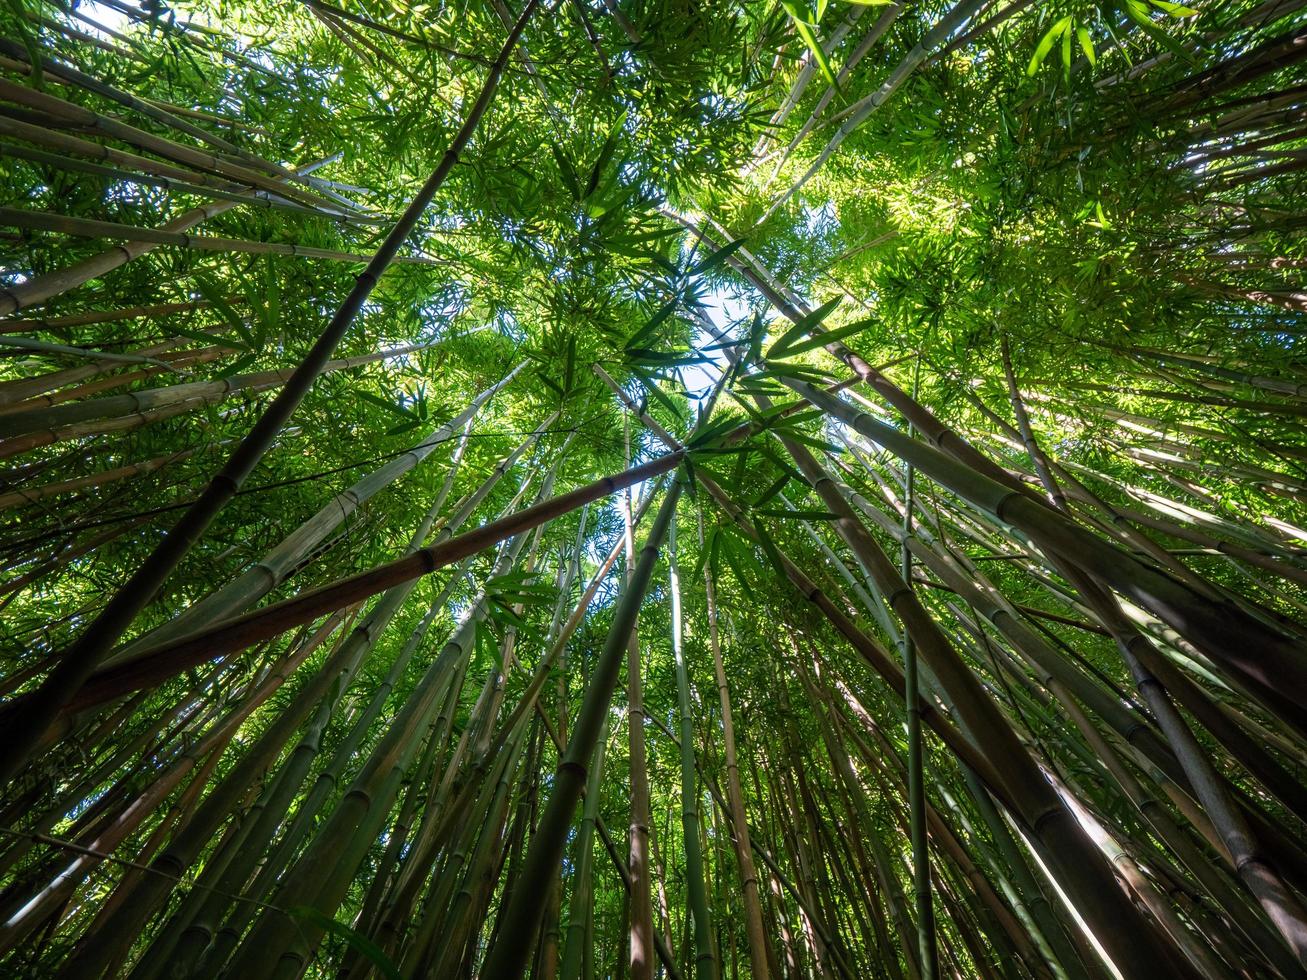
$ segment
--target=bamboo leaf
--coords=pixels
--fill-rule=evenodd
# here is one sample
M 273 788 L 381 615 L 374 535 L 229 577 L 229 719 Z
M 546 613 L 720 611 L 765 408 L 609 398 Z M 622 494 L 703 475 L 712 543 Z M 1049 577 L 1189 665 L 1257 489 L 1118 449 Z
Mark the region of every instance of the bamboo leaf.
M 729 243 L 690 268 L 689 273 L 693 275 L 702 275 L 713 270 L 726 261 L 746 243 L 744 238 Z
M 368 960 L 388 980 L 403 980 L 400 970 L 386 955 L 383 950 L 369 939 L 346 925 L 310 906 L 294 906 L 286 910 L 287 914 L 310 924 L 342 939 L 353 949 Z
M 1065 16 L 1053 24 L 1040 40 L 1026 69 L 1027 76 L 1032 76 L 1037 72 L 1059 38 L 1070 28 L 1072 21 L 1072 16 Z
M 550 143 L 550 148 L 565 184 L 574 201 L 580 202 L 583 197 L 580 184 L 574 167 L 562 149 L 556 143 Z
M 760 522 L 756 522 L 755 527 L 760 545 L 765 557 L 775 570 L 782 578 L 786 578 L 786 571 L 778 550 L 765 526 Z
M 799 320 L 776 341 L 769 350 L 767 355 L 769 359 L 784 357 L 791 346 L 801 338 L 820 325 L 823 321 L 841 303 L 841 298 L 837 297 L 819 307 Z
M 204 275 L 196 275 L 195 280 L 197 288 L 213 308 L 217 310 L 224 320 L 244 342 L 244 349 L 253 351 L 257 349 L 254 337 L 242 319 L 229 304 L 220 288 Z
M 626 341 L 625 346 L 628 351 L 634 348 L 639 348 L 651 337 L 661 324 L 667 320 L 675 311 L 680 300 L 674 299 L 664 304 L 645 325 L 638 330 Z
M 772 499 L 783 490 L 791 478 L 789 473 L 783 473 L 777 480 L 773 482 L 753 504 L 753 508 L 758 508 Z
M 807 20 L 794 0 L 781 0 L 782 5 L 791 18 L 795 28 L 813 56 L 828 84 L 837 91 L 842 90 L 838 79 L 821 45 Z
M 389 411 L 407 420 L 420 421 L 413 411 L 365 391 L 359 391 L 355 394 L 363 400 Z
M 1201 12 L 1197 9 L 1164 0 L 1149 0 L 1149 2 L 1173 17 L 1180 18 L 1188 18 L 1196 16 Z
M 1095 49 L 1087 29 L 1083 26 L 1078 26 L 1076 29 L 1077 38 L 1083 53 L 1091 66 L 1096 65 L 1097 59 Z
M 849 337 L 859 334 L 872 325 L 874 321 L 868 319 L 855 322 L 833 330 L 826 331 L 789 346 L 780 356 L 785 357 L 790 357 L 843 340 Z M 772 357 L 779 356 L 772 353 Z
M 597 191 L 604 171 L 607 167 L 615 151 L 627 117 L 627 112 L 624 110 L 611 128 L 591 169 L 586 188 L 584 198 L 588 199 Z

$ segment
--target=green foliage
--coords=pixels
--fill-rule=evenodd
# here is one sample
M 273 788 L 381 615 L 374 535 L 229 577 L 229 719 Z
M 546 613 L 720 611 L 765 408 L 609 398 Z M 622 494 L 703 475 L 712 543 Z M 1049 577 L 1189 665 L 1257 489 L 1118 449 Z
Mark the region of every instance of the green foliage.
M 673 958 L 683 976 L 692 969 L 682 808 L 698 810 L 717 951 L 743 976 L 749 967 L 738 837 L 724 798 L 735 774 L 754 838 L 794 889 L 758 863 L 771 954 L 815 975 L 907 975 L 912 922 L 902 701 L 816 602 L 818 592 L 898 664 L 903 590 L 877 588 L 780 439 L 811 450 L 896 567 L 906 498 L 904 460 L 795 399 L 798 381 L 830 390 L 864 362 L 880 373 L 838 397 L 945 454 L 969 445 L 1038 496 L 1046 490 L 1016 419 L 1012 381 L 1081 528 L 1148 562 L 1139 533 L 1229 606 L 1300 639 L 1307 521 L 1304 420 L 1303 175 L 1301 12 L 1240 2 L 1192 7 L 1156 0 L 1087 4 L 573 2 L 543 7 L 527 28 L 481 126 L 398 254 L 412 261 L 388 268 L 333 358 L 422 347 L 320 376 L 275 445 L 128 632 L 143 638 L 261 562 L 326 507 L 330 525 L 249 610 L 312 592 L 402 557 L 425 510 L 447 488 L 431 541 L 468 533 L 533 502 L 548 472 L 562 495 L 668 451 L 637 416 L 648 416 L 687 449 L 676 535 L 699 799 L 683 799 L 667 566 L 660 564 L 638 627 L 653 824 Z M 603 577 L 558 660 L 545 662 L 588 580 L 624 533 L 621 503 L 606 498 L 525 531 L 518 565 L 496 575 L 489 550 L 423 577 L 356 666 L 326 685 L 179 872 L 194 888 L 144 912 L 119 951 L 127 970 L 211 893 L 226 903 L 218 922 L 280 913 L 273 879 L 322 860 L 322 829 L 347 801 L 378 808 L 357 824 L 342 882 L 283 910 L 324 945 L 301 953 L 313 976 L 367 967 L 386 977 L 436 974 L 446 954 L 472 976 L 497 931 L 559 761 L 611 624 L 625 563 Z M 185 234 L 369 256 L 449 147 L 520 4 L 194 2 L 68 9 L 13 0 L 5 5 L 0 205 L 158 229 L 201 207 L 223 206 Z M 0 440 L 0 682 L 6 698 L 30 692 L 260 419 L 280 383 L 237 389 L 235 378 L 294 369 L 354 284 L 359 262 L 161 244 L 1 319 L 0 330 L 38 345 L 0 347 L 0 412 L 30 422 L 30 445 Z M 340 632 L 283 680 L 277 677 L 316 621 L 174 675 L 86 718 L 42 752 L 5 797 L 4 900 L 21 925 L 0 943 L 0 972 L 52 975 L 111 907 L 132 908 L 138 875 L 114 861 L 152 862 L 325 669 Z M 1246 917 L 1270 929 L 1224 869 L 1211 893 L 1103 763 L 1039 663 L 1002 629 L 1019 614 L 1076 678 L 1139 724 L 1114 730 L 1091 698 L 1076 701 L 1113 744 L 1153 728 L 1125 662 L 1051 554 L 918 471 L 912 484 L 914 541 L 988 582 L 1016 613 L 984 611 L 924 561 L 911 560 L 915 601 L 1033 759 L 1104 823 L 1144 874 L 1185 899 L 1173 924 L 1235 972 L 1281 969 Z M 1046 896 L 1009 827 L 936 731 L 924 741 L 927 798 L 976 868 L 936 838 L 937 936 L 959 974 L 1044 975 L 1069 944 L 1058 928 L 1024 948 Z M 1297 781 L 1302 735 L 1213 653 L 1144 612 L 1139 632 Z M 589 883 L 566 856 L 557 908 L 588 907 L 596 976 L 626 955 L 628 897 L 600 843 Z M 12 225 L 0 237 L 0 300 L 123 244 Z M 1294 796 L 1187 704 L 1181 705 L 1222 777 L 1291 837 L 1304 818 Z M 332 503 L 525 363 L 463 433 L 362 502 Z M 634 771 L 618 685 L 597 809 L 623 860 Z M 298 753 L 313 759 L 239 877 L 211 889 Z M 403 738 L 389 742 L 461 623 L 474 635 Z M 311 176 L 246 195 L 243 178 L 320 161 Z M 92 125 L 17 101 L 27 89 L 99 114 Z M 953 696 L 922 673 L 933 720 L 958 725 Z M 272 677 L 274 689 L 220 741 L 213 732 Z M 725 763 L 722 688 L 732 700 L 739 765 Z M 88 860 L 59 880 L 68 856 L 38 835 L 69 840 Z M 499 464 L 556 411 L 557 418 L 513 468 Z M 442 523 L 483 486 L 486 496 L 459 529 Z M 375 919 L 410 887 L 399 924 Z M 57 73 L 64 64 L 102 82 L 89 88 Z M 594 367 L 608 373 L 638 410 L 617 401 Z M 733 504 L 723 509 L 698 477 L 715 480 Z M 132 402 L 168 390 L 166 412 Z M 285 842 L 285 866 L 257 878 Z M 117 11 L 113 35 L 89 23 Z M 848 111 L 878 99 L 855 126 Z

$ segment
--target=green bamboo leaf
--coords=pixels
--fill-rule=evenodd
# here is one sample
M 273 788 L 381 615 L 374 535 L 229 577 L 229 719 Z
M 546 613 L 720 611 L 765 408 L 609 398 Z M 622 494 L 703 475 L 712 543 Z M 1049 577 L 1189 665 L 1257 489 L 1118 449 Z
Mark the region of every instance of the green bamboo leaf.
M 779 552 L 770 535 L 762 523 L 758 522 L 755 526 L 761 548 L 768 561 L 782 578 L 786 577 L 786 571 Z
M 775 497 L 787 485 L 791 478 L 789 473 L 783 473 L 774 483 L 769 486 L 757 500 L 753 504 L 754 508 L 760 507 Z
M 204 275 L 197 275 L 195 279 L 196 285 L 202 295 L 244 342 L 244 349 L 252 351 L 257 349 L 254 337 L 242 319 L 230 305 L 220 288 Z
M 574 201 L 579 202 L 583 197 L 580 184 L 574 167 L 562 149 L 556 143 L 550 143 L 550 148 L 565 184 Z
M 625 346 L 628 351 L 634 348 L 639 348 L 649 339 L 662 323 L 666 321 L 675 311 L 679 303 L 679 299 L 674 299 L 664 304 L 645 325 L 638 330 L 626 341 Z
M 228 348 L 232 350 L 246 350 L 245 346 L 220 337 L 199 330 L 195 330 L 174 324 L 170 324 L 168 328 L 170 332 L 201 342 L 207 345 L 214 345 Z
M 365 391 L 357 391 L 357 396 L 363 400 L 394 413 L 407 421 L 420 421 L 411 410 Z
M 829 85 L 839 91 L 841 87 L 828 59 L 810 24 L 793 0 L 781 0 L 783 6 L 816 62 Z
M 715 545 L 717 536 L 719 532 L 719 526 L 715 525 L 707 533 L 703 546 L 699 552 L 698 559 L 693 573 L 692 580 L 696 581 L 702 576 L 710 555 Z
M 1096 65 L 1097 59 L 1095 49 L 1088 31 L 1084 26 L 1077 26 L 1076 31 L 1077 37 L 1081 48 L 1091 66 Z
M 754 557 L 745 550 L 737 534 L 731 533 L 724 536 L 722 555 L 742 588 L 747 592 L 754 592 L 752 582 L 743 569 Z
M 383 950 L 369 939 L 346 925 L 310 906 L 296 906 L 286 909 L 286 914 L 306 922 L 342 939 L 353 949 L 374 965 L 387 980 L 403 980 L 400 970 L 386 955 Z
M 719 266 L 744 245 L 746 239 L 742 238 L 731 242 L 714 252 L 706 258 L 690 268 L 689 273 L 693 275 L 701 275 Z
M 647 391 L 675 417 L 679 419 L 684 417 L 683 411 L 658 384 L 656 380 L 637 368 L 632 368 L 633 372 Z
M 1197 16 L 1200 12 L 1199 10 L 1164 0 L 1150 0 L 1148 1 L 1174 18 L 1187 18 Z
M 769 350 L 767 355 L 768 359 L 783 357 L 790 346 L 819 326 L 822 322 L 841 302 L 842 297 L 836 297 L 801 318 L 775 342 Z
M 239 358 L 218 372 L 217 376 L 220 380 L 232 377 L 241 373 L 254 364 L 257 359 L 257 354 L 250 352 Z
M 821 333 L 793 345 L 786 349 L 781 356 L 791 357 L 819 347 L 823 347 L 861 333 L 875 322 L 869 319 L 849 324 L 839 328 Z
M 1051 50 L 1063 33 L 1070 29 L 1072 21 L 1072 16 L 1065 16 L 1053 24 L 1041 39 L 1027 67 L 1026 72 L 1028 76 L 1032 76 L 1036 73 Z
M 610 130 L 595 162 L 592 166 L 583 198 L 587 199 L 595 193 L 599 186 L 604 171 L 607 167 L 615 151 L 627 117 L 627 113 L 624 109 Z

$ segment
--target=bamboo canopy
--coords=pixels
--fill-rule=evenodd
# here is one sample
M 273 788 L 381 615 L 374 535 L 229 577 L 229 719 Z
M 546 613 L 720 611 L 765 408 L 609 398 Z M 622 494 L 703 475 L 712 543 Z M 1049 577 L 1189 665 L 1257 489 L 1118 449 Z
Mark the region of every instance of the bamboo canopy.
M 1037 4 L 1024 0 L 681 2 L 666 0 L 275 3 L 15 0 L 0 13 L 0 975 L 22 977 L 638 980 L 1110 980 L 1307 978 L 1307 9 L 1299 0 Z

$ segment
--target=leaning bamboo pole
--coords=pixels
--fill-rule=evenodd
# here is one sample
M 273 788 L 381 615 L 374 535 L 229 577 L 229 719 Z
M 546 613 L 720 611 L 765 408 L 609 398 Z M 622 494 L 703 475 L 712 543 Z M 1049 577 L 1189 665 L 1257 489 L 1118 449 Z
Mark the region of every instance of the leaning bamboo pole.
M 219 150 L 226 157 L 237 160 L 258 170 L 284 179 L 293 180 L 298 177 L 295 173 L 280 165 L 247 152 L 227 140 L 193 124 L 153 102 L 141 99 L 56 57 L 47 56 L 40 58 L 41 71 L 46 72 L 70 88 L 78 88 L 109 100 Z M 30 68 L 29 53 L 22 45 L 0 38 L 0 54 L 4 55 L 5 67 Z
M 362 264 L 371 260 L 368 255 L 282 242 L 267 242 L 216 236 L 196 235 L 170 228 L 152 229 L 119 223 L 15 208 L 0 207 L 0 225 L 79 237 L 120 240 L 135 244 L 165 245 L 200 251 L 230 254 L 281 255 Z M 393 263 L 430 266 L 439 265 L 441 261 L 425 256 L 395 256 Z M 232 202 L 233 206 L 242 203 L 238 200 Z
M 93 843 L 91 849 L 96 852 L 112 850 L 143 820 L 152 813 L 170 791 L 211 751 L 218 751 L 233 737 L 243 721 L 261 704 L 266 701 L 313 651 L 316 643 L 304 643 L 240 705 L 204 736 L 198 744 L 176 760 L 160 777 L 155 779 Z M 83 855 L 70 863 L 30 902 L 16 912 L 5 925 L 6 945 L 19 941 L 42 922 L 48 913 L 68 898 L 72 890 L 97 862 Z M 319 631 L 315 638 L 319 643 L 330 635 L 331 630 Z M 340 622 L 336 616 L 332 629 Z
M 0 315 L 9 315 L 23 309 L 43 303 L 85 284 L 153 250 L 157 244 L 148 242 L 139 242 L 132 244 L 115 246 L 67 267 L 32 278 L 25 282 L 0 289 Z M 188 211 L 164 224 L 160 230 L 164 234 L 180 234 L 202 222 L 239 206 L 237 201 L 224 201 L 202 206 Z M 307 173 L 330 163 L 336 157 L 329 157 L 299 168 L 299 173 Z
M 906 439 L 894 428 L 801 381 L 786 378 L 786 384 L 822 409 L 872 440 L 913 463 L 918 469 L 998 520 L 1013 525 L 1041 547 L 1058 553 L 1076 555 L 1079 565 L 1096 578 L 1146 607 L 1254 691 L 1262 702 L 1299 730 L 1307 731 L 1300 695 L 1307 695 L 1307 679 L 1297 667 L 1294 645 L 1279 633 L 1231 605 L 1219 606 L 1185 585 L 1111 545 L 1056 512 L 921 443 Z M 1257 643 L 1257 657 L 1249 655 L 1249 642 Z
M 238 203 L 246 207 L 309 216 L 327 217 L 341 224 L 375 225 L 381 223 L 381 219 L 337 213 L 328 213 L 266 194 L 254 195 L 242 194 L 239 189 L 230 190 L 167 176 L 153 176 L 137 171 L 122 169 L 19 145 L 0 141 L 0 157 L 7 157 L 118 181 L 165 189 L 175 194 L 185 194 Z M 56 133 L 42 136 L 43 141 L 58 142 Z M 203 175 L 196 175 L 198 179 L 203 179 Z
M 843 122 L 802 176 L 771 203 L 763 217 L 764 221 L 802 189 L 835 153 L 847 137 L 894 94 L 935 48 L 947 39 L 985 6 L 988 0 L 963 0 L 949 9 L 944 15 L 900 61 L 876 90 L 851 105 L 838 116 Z
M 0 495 L 0 511 L 35 503 L 53 497 L 79 490 L 91 489 L 122 480 L 154 472 L 194 455 L 197 450 L 180 450 L 85 476 L 72 478 Z

